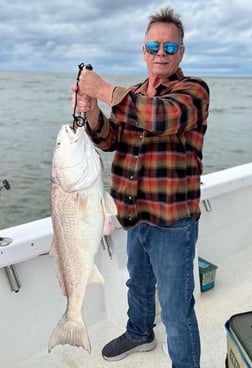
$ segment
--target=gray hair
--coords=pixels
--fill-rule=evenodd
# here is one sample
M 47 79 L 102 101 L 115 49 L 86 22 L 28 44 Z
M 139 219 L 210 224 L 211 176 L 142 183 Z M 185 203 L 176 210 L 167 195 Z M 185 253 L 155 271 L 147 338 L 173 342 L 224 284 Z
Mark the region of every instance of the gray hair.
M 184 26 L 180 18 L 180 15 L 176 14 L 175 14 L 173 9 L 169 7 L 165 8 L 162 8 L 160 11 L 155 14 L 149 16 L 149 21 L 145 34 L 146 36 L 153 24 L 158 23 L 166 23 L 170 24 L 171 23 L 175 25 L 178 29 L 180 36 L 181 44 L 183 44 L 184 34 Z

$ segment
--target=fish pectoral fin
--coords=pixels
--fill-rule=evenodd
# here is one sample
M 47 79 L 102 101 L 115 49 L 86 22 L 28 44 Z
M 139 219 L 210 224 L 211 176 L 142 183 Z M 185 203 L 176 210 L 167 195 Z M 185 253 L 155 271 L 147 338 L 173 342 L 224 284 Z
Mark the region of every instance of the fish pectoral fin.
M 103 202 L 105 214 L 107 214 L 111 216 L 116 216 L 117 214 L 117 208 L 115 203 L 111 195 L 107 192 L 105 192 L 103 200 Z
M 116 215 L 117 215 L 117 208 L 113 199 L 109 193 L 107 192 L 105 192 L 104 196 L 102 199 L 102 203 L 104 214 L 105 219 L 104 220 L 104 225 L 103 234 L 106 235 L 111 235 L 113 232 L 113 224 L 112 217 Z
M 103 277 L 96 266 L 97 265 L 94 265 L 89 277 L 89 282 L 92 283 L 99 283 L 104 284 L 104 279 Z
M 112 235 L 114 231 L 113 223 L 112 218 L 113 217 L 107 214 L 105 214 L 104 223 L 103 231 L 103 235 Z
M 82 219 L 84 218 L 84 214 L 86 214 L 86 209 L 88 198 L 87 196 L 83 196 L 79 194 L 78 195 L 78 206 L 79 218 Z

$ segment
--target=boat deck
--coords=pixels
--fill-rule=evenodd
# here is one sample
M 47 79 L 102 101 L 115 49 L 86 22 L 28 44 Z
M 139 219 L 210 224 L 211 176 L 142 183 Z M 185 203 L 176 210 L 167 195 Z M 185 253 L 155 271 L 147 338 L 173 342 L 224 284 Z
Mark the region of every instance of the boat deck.
M 225 322 L 234 314 L 251 310 L 252 302 L 252 246 L 232 256 L 227 256 L 223 262 L 218 264 L 216 276 L 216 284 L 214 288 L 200 295 L 197 301 L 197 312 L 201 335 L 202 351 L 201 365 L 203 368 L 224 367 L 227 347 L 226 340 L 226 332 L 224 326 Z M 89 333 L 92 346 L 92 351 L 90 355 L 82 349 L 65 346 L 56 347 L 49 355 L 45 352 L 24 362 L 18 362 L 16 367 L 19 368 L 41 367 L 46 368 L 99 368 L 107 368 L 111 367 L 124 368 L 128 367 L 163 368 L 171 367 L 170 361 L 164 353 L 162 349 L 162 344 L 164 340 L 164 329 L 162 323 L 159 322 L 155 330 L 158 346 L 154 351 L 146 353 L 136 353 L 119 362 L 106 362 L 101 356 L 101 350 L 104 345 L 113 338 L 124 332 L 116 326 L 112 325 L 110 321 L 106 320 L 89 328 Z

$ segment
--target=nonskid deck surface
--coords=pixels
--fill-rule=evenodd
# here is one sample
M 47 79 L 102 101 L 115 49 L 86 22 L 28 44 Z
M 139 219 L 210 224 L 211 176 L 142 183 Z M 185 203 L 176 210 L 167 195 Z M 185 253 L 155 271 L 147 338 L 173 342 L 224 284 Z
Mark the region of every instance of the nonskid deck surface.
M 218 264 L 215 288 L 207 292 L 201 294 L 197 303 L 197 311 L 201 334 L 202 348 L 202 355 L 201 366 L 204 368 L 223 367 L 226 354 L 226 334 L 224 326 L 225 322 L 234 314 L 250 310 L 252 305 L 252 272 L 251 268 L 252 260 L 252 244 L 250 248 L 240 252 L 233 256 L 228 257 Z M 101 351 L 104 345 L 113 338 L 121 334 L 123 331 L 109 321 L 105 320 L 89 328 L 89 332 L 92 345 L 92 351 L 90 355 L 82 349 L 65 346 L 56 347 L 50 354 L 43 352 L 38 356 L 28 359 L 24 362 L 18 362 L 14 368 L 53 368 L 107 368 L 111 367 L 122 368 L 130 367 L 135 368 L 140 367 L 151 368 L 155 367 L 162 368 L 170 368 L 171 364 L 169 358 L 167 358 L 162 349 L 162 345 L 164 338 L 164 330 L 163 326 L 160 322 L 155 329 L 158 346 L 154 351 L 145 353 L 136 353 L 119 362 L 106 362 L 101 355 Z

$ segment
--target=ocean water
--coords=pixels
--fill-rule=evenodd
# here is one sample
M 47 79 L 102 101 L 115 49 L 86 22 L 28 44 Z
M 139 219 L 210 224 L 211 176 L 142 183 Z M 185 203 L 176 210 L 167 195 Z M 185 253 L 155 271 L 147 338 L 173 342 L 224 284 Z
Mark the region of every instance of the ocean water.
M 49 215 L 49 196 L 51 161 L 57 133 L 61 125 L 72 122 L 71 97 L 71 85 L 75 83 L 76 74 L 63 73 L 0 72 L 0 135 L 1 139 L 0 152 L 0 187 L 3 180 L 7 179 L 12 187 L 9 191 L 2 189 L 0 200 L 0 229 L 21 224 L 28 221 L 32 221 Z M 213 172 L 252 161 L 252 103 L 252 78 L 203 78 L 208 82 L 211 93 L 210 115 L 208 121 L 208 129 L 205 140 L 204 155 L 204 173 Z M 118 85 L 127 86 L 142 80 L 143 76 L 120 76 L 104 76 L 107 80 Z M 105 168 L 105 182 L 107 189 L 109 186 L 109 174 L 112 154 L 106 153 L 103 157 Z M 109 108 L 101 103 L 104 112 L 109 114 Z

